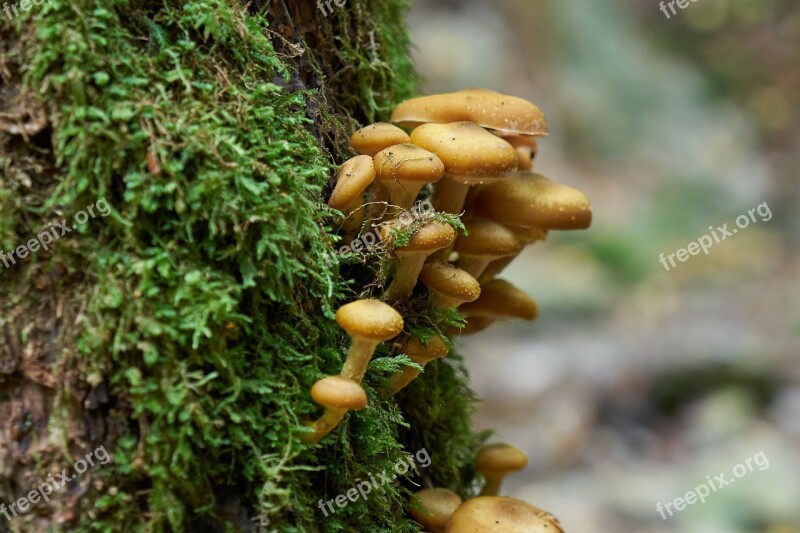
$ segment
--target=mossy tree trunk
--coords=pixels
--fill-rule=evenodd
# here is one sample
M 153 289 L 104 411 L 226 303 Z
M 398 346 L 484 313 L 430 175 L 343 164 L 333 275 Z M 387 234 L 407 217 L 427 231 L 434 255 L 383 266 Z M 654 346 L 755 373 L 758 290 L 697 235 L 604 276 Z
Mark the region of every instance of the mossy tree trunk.
M 46 501 L 9 520 L 0 513 L 0 530 L 211 531 L 260 529 L 286 531 L 417 531 L 407 516 L 406 497 L 419 484 L 446 486 L 467 495 L 472 478 L 471 460 L 478 440 L 468 425 L 473 400 L 457 357 L 430 365 L 424 376 L 396 398 L 380 393 L 389 376 L 403 365 L 383 346 L 365 381 L 370 408 L 353 415 L 318 445 L 303 445 L 297 436 L 301 420 L 319 412 L 307 393 L 316 378 L 338 372 L 349 341 L 331 318 L 336 307 L 376 286 L 379 270 L 330 267 L 322 259 L 330 246 L 332 213 L 324 206 L 333 167 L 349 156 L 348 136 L 358 125 L 386 117 L 392 105 L 413 92 L 415 82 L 404 24 L 406 0 L 351 0 L 325 18 L 311 1 L 290 0 L 242 5 L 233 1 L 47 0 L 10 20 L 0 11 L 0 251 L 13 251 L 59 220 L 76 227 L 49 245 L 0 267 L 0 502 L 8 505 L 102 445 L 114 460 L 88 469 Z M 390 471 L 403 455 L 425 448 L 432 458 L 430 467 L 374 490 L 368 497 L 324 517 L 316 502 L 344 493 L 364 477 Z M 418 332 L 435 331 L 445 319 L 420 306 L 404 309 L 408 326 Z M 103 200 L 111 210 L 76 224 L 76 215 Z

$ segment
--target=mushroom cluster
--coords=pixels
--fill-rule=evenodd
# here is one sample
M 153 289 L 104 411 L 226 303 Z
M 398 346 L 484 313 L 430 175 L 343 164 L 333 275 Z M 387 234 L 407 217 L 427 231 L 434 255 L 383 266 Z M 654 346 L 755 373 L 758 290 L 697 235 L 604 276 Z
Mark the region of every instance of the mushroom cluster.
M 321 378 L 312 388 L 312 398 L 326 410 L 302 436 L 308 442 L 318 442 L 344 418 L 348 410 L 364 409 L 368 400 L 360 383 L 378 344 L 398 337 L 389 350 L 406 356 L 413 362 L 388 380 L 386 394 L 395 394 L 417 378 L 426 364 L 449 353 L 451 336 L 477 332 L 497 322 L 515 319 L 531 321 L 539 314 L 535 300 L 497 275 L 528 245 L 545 239 L 550 231 L 584 229 L 591 224 L 592 213 L 587 196 L 574 188 L 557 183 L 533 171 L 539 138 L 548 134 L 547 123 L 540 109 L 527 100 L 484 89 L 472 89 L 411 99 L 396 107 L 389 123 L 374 123 L 355 132 L 350 141 L 357 155 L 341 165 L 328 205 L 342 213 L 339 227 L 343 241 L 350 243 L 362 234 L 378 231 L 389 267 L 382 294 L 345 304 L 336 313 L 337 322 L 351 337 L 352 343 L 340 375 Z M 505 446 L 482 450 L 477 463 L 487 480 L 485 494 L 463 505 L 444 489 L 432 489 L 419 497 L 437 518 L 428 527 L 433 531 L 462 531 L 476 510 L 495 509 L 510 516 L 535 516 L 541 521 L 551 520 L 537 508 L 495 495 L 503 476 L 526 465 L 528 459 Z M 398 310 L 408 312 L 416 305 L 459 311 L 466 320 L 459 327 L 440 325 L 439 335 L 422 339 L 403 332 L 404 322 Z M 433 205 L 433 213 L 408 217 L 417 202 L 424 199 Z M 513 525 L 503 531 L 533 531 L 538 529 L 513 529 Z M 555 520 L 551 531 L 560 531 Z

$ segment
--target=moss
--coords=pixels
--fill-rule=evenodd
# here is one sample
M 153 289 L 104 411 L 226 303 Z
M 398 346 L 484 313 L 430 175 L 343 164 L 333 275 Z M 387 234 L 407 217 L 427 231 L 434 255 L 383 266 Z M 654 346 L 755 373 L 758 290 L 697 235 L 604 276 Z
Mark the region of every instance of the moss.
M 4 273 L 4 287 L 21 294 L 28 278 L 45 268 L 64 268 L 65 292 L 83 308 L 79 327 L 60 330 L 64 349 L 57 367 L 71 371 L 56 389 L 54 425 L 80 418 L 81 385 L 99 400 L 92 415 L 105 417 L 104 431 L 94 438 L 114 451 L 115 462 L 98 472 L 101 481 L 86 498 L 78 529 L 106 531 L 244 529 L 249 522 L 280 531 L 397 531 L 416 531 L 405 510 L 408 494 L 423 480 L 467 493 L 472 476 L 469 464 L 478 441 L 468 425 L 473 401 L 459 358 L 434 364 L 398 398 L 386 398 L 381 384 L 409 359 L 382 346 L 365 382 L 372 403 L 367 410 L 352 415 L 317 447 L 299 443 L 298 422 L 319 412 L 307 393 L 314 381 L 340 369 L 349 340 L 332 319 L 335 307 L 374 287 L 374 272 L 324 265 L 333 215 L 323 204 L 332 167 L 347 155 L 346 136 L 359 123 L 385 117 L 395 103 L 411 94 L 415 83 L 403 23 L 406 0 L 385 0 L 377 10 L 368 0 L 354 0 L 328 18 L 282 0 L 247 11 L 236 2 L 193 0 L 179 3 L 132 0 L 51 0 L 1 30 L 25 52 L 14 64 L 25 72 L 18 98 L 28 92 L 45 105 L 49 122 L 46 138 L 16 145 L 20 153 L 3 162 L 8 170 L 0 186 L 0 237 L 4 246 L 20 242 L 34 229 L 105 198 L 114 210 L 33 259 Z M 425 447 L 433 457 L 431 468 L 375 490 L 368 497 L 325 518 L 316 503 L 345 493 L 364 477 L 390 471 L 405 454 Z M 424 337 L 459 319 L 455 313 L 433 313 L 421 297 L 406 312 L 409 329 Z M 20 185 L 32 171 L 23 164 L 34 146 L 53 171 L 37 187 L 39 198 L 23 203 Z

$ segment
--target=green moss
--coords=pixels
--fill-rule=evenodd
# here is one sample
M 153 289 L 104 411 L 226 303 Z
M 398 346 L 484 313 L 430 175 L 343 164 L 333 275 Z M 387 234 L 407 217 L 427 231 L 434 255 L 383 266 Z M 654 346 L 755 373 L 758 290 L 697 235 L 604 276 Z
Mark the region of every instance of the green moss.
M 181 3 L 121 0 L 51 0 L 29 18 L 16 21 L 14 32 L 26 50 L 24 87 L 46 105 L 51 127 L 53 175 L 36 206 L 22 204 L 17 180 L 0 181 L 0 235 L 4 247 L 62 213 L 68 217 L 103 196 L 114 208 L 110 217 L 93 219 L 84 231 L 7 274 L 18 282 L 47 265 L 63 265 L 70 279 L 81 278 L 76 298 L 86 298 L 81 328 L 63 333 L 67 346 L 61 367 L 75 369 L 79 380 L 109 394 L 95 412 L 109 422 L 99 442 L 114 450 L 115 462 L 98 472 L 105 486 L 88 495 L 80 529 L 114 531 L 192 531 L 211 522 L 234 531 L 252 520 L 279 531 L 418 531 L 405 512 L 407 496 L 423 480 L 467 493 L 473 475 L 469 466 L 478 440 L 468 425 L 473 401 L 459 358 L 434 364 L 396 399 L 384 396 L 382 384 L 409 360 L 382 346 L 365 382 L 371 402 L 367 410 L 353 414 L 318 446 L 303 445 L 298 438 L 300 420 L 319 413 L 307 393 L 315 380 L 340 370 L 349 340 L 332 319 L 335 308 L 358 295 L 367 295 L 376 270 L 335 269 L 320 261 L 329 248 L 332 214 L 323 204 L 334 162 L 325 148 L 333 148 L 338 162 L 347 155 L 346 136 L 357 124 L 384 117 L 396 102 L 410 95 L 415 84 L 403 22 L 406 0 L 386 0 L 377 10 L 366 0 L 353 1 L 329 18 L 317 17 L 316 41 L 304 56 L 281 36 L 275 20 L 286 6 L 280 1 L 248 14 L 235 2 L 192 0 Z M 405 454 L 425 447 L 433 464 L 418 475 L 375 489 L 367 500 L 352 503 L 326 518 L 316 503 L 347 492 L 359 479 L 390 470 Z M 425 337 L 460 319 L 455 313 L 433 313 L 421 297 L 405 310 L 409 330 Z M 56 422 L 69 419 L 80 400 L 68 382 L 58 387 Z

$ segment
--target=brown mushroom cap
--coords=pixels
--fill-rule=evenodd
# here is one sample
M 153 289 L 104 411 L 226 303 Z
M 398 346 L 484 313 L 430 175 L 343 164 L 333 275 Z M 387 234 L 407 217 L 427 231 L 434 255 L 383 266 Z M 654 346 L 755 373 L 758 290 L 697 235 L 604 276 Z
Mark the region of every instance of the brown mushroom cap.
M 491 132 L 502 138 L 514 147 L 516 148 L 521 147 L 529 148 L 533 156 L 538 155 L 538 142 L 536 136 L 529 135 L 509 134 L 501 132 Z
M 375 179 L 375 171 L 372 158 L 365 155 L 351 158 L 341 165 L 337 173 L 337 181 L 333 192 L 328 202 L 329 206 L 340 211 L 344 211 L 350 204 L 361 196 L 367 188 Z
M 442 488 L 429 488 L 418 491 L 410 500 L 410 512 L 414 519 L 426 528 L 436 531 L 442 531 L 449 519 L 462 503 L 462 499 L 455 492 Z
M 432 123 L 420 126 L 412 132 L 411 137 L 413 143 L 438 155 L 444 165 L 446 176 L 465 183 L 476 184 L 515 171 L 518 167 L 518 157 L 514 148 L 500 137 L 493 135 L 474 123 L 470 122 L 458 122 L 443 124 Z
M 505 280 L 499 279 L 493 279 L 484 283 L 481 287 L 481 293 L 479 298 L 472 302 L 465 303 L 458 308 L 462 313 L 470 317 L 485 317 L 495 319 L 517 318 L 530 321 L 535 319 L 538 315 L 538 307 L 534 299 Z
M 336 313 L 336 322 L 353 337 L 360 337 L 376 341 L 382 341 L 391 339 L 401 333 L 404 325 L 402 316 L 392 307 L 383 302 L 373 299 L 361 299 L 341 306 Z
M 489 472 L 508 473 L 518 471 L 527 467 L 528 463 L 528 457 L 523 451 L 509 444 L 498 443 L 485 446 L 478 452 L 475 463 L 477 469 L 483 473 Z
M 421 252 L 432 252 L 448 246 L 453 243 L 455 236 L 455 230 L 448 224 L 432 220 L 419 227 L 405 246 L 399 247 L 394 251 L 398 255 Z M 382 227 L 381 232 L 382 239 L 387 240 L 391 239 L 391 230 L 401 224 L 399 221 L 395 224 L 388 224 Z
M 409 337 L 403 347 L 402 352 L 409 356 L 413 361 L 424 364 L 432 360 L 447 356 L 449 352 L 449 348 L 441 337 L 437 335 L 428 340 L 428 345 L 423 345 L 419 340 L 414 337 Z
M 591 224 L 592 212 L 588 198 L 580 191 L 571 187 L 553 182 L 545 177 L 534 173 L 520 173 L 508 179 L 494 181 L 481 186 L 474 199 L 472 205 L 478 214 L 508 226 L 565 230 L 586 228 Z
M 440 158 L 433 153 L 414 144 L 405 143 L 393 145 L 378 152 L 374 158 L 374 165 L 377 179 L 383 182 L 408 182 L 417 183 L 422 185 L 438 181 L 443 176 L 444 166 Z
M 478 218 L 464 223 L 468 234 L 459 236 L 454 245 L 454 250 L 466 256 L 489 258 L 498 258 L 513 255 L 519 252 L 522 246 L 512 230 L 501 224 L 488 219 Z
M 316 403 L 328 408 L 337 408 L 357 410 L 364 409 L 367 403 L 367 397 L 365 392 L 359 384 L 349 379 L 339 376 L 328 376 L 317 381 L 313 386 L 311 390 L 311 396 Z
M 478 298 L 480 294 L 480 286 L 476 279 L 466 272 L 447 263 L 429 263 L 424 266 L 419 278 L 422 283 L 426 285 L 431 292 L 449 299 L 453 299 L 460 300 L 464 302 L 471 302 Z
M 383 149 L 393 145 L 410 142 L 410 138 L 407 133 L 393 124 L 379 122 L 367 126 L 356 131 L 351 137 L 351 144 L 356 152 L 372 157 Z
M 514 498 L 490 496 L 481 496 L 467 501 L 458 508 L 447 523 L 444 533 L 476 533 L 480 532 L 505 533 L 564 533 L 561 524 L 555 516 L 535 506 Z
M 472 88 L 456 92 L 412 98 L 398 105 L 391 117 L 391 121 L 410 127 L 425 123 L 444 123 L 466 121 L 474 122 L 482 127 L 504 132 L 543 136 L 548 134 L 547 124 L 544 116 L 537 106 L 524 99 L 481 88 Z

